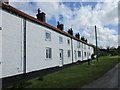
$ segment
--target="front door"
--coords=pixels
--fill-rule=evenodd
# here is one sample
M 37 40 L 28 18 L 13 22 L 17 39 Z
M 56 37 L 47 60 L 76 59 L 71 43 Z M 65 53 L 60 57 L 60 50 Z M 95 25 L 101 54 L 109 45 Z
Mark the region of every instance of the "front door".
M 60 66 L 63 66 L 63 50 L 61 48 L 59 51 L 60 62 Z

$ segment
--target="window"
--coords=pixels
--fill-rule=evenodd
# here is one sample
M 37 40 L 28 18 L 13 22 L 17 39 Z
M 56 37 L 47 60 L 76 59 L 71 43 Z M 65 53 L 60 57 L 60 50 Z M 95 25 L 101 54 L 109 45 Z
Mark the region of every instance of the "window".
M 88 46 L 88 50 L 89 48 L 91 46 Z
M 59 37 L 59 42 L 62 43 L 63 41 L 63 39 L 60 35 Z
M 46 50 L 46 59 L 51 59 L 52 57 L 52 49 L 47 47 Z
M 90 57 L 90 52 L 89 55 Z
M 70 57 L 70 50 L 68 50 L 68 57 Z
M 66 40 L 68 41 L 68 45 L 70 45 L 70 39 Z
M 0 30 L 2 30 L 2 27 L 0 27 Z
M 78 51 L 78 57 L 81 57 L 81 51 Z
M 50 32 L 46 32 L 45 35 L 46 40 L 51 40 L 51 33 Z
M 86 49 L 86 45 L 84 43 L 84 49 Z
M 86 52 L 84 52 L 84 57 L 86 57 Z
M 80 42 L 78 42 L 78 48 L 80 48 Z

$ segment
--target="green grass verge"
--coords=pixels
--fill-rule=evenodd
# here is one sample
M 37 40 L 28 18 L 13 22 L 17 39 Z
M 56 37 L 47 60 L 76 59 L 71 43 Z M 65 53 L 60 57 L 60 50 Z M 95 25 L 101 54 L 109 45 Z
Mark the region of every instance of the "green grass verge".
M 69 68 L 63 70 L 50 74 L 47 75 L 43 77 L 43 80 L 38 80 L 39 76 L 38 78 L 36 78 L 26 81 L 22 82 L 15 85 L 8 87 L 11 88 L 79 88 L 91 82 L 92 81 L 97 79 L 103 75 L 108 71 L 111 69 L 119 62 L 117 58 L 111 58 L 111 56 L 102 56 L 104 57 L 100 57 L 98 62 L 96 62 L 96 60 L 91 61 L 91 65 L 88 66 L 87 62 L 79 65 L 73 66 Z

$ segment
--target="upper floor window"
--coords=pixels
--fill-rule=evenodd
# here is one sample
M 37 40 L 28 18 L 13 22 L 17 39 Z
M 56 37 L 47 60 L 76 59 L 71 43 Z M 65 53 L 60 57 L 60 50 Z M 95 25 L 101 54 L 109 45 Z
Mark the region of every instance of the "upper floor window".
M 86 49 L 86 45 L 84 43 L 84 49 Z
M 81 51 L 78 51 L 78 57 L 81 57 Z
M 48 47 L 46 47 L 46 59 L 51 59 L 52 57 L 52 49 Z
M 68 50 L 68 57 L 70 57 L 70 50 Z
M 81 44 L 80 46 L 80 42 L 78 42 L 78 48 L 80 48 Z
M 88 49 L 90 49 L 90 46 L 88 46 Z
M 59 37 L 59 42 L 62 43 L 63 41 L 63 39 L 60 35 Z
M 49 32 L 45 32 L 45 39 L 47 40 L 51 40 L 51 33 Z
M 70 45 L 70 39 L 67 40 L 68 45 Z

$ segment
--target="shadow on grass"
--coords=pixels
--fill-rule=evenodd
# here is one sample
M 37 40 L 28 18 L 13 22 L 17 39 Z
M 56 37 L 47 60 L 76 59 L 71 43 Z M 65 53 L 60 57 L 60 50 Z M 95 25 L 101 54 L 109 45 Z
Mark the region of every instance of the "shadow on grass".
M 13 88 L 25 88 L 25 86 L 33 85 L 32 84 L 32 82 L 28 81 L 23 81 L 19 83 L 9 87 L 7 87 L 12 89 Z

